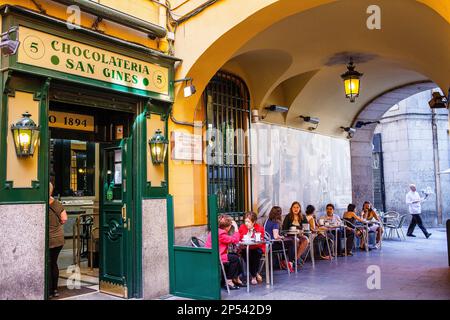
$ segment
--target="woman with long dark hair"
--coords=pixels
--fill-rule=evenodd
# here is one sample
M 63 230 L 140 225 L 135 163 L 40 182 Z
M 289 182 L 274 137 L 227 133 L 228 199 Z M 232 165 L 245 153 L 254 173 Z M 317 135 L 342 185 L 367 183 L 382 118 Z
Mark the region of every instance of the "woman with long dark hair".
M 284 260 L 280 261 L 280 267 L 283 269 L 288 268 L 293 272 L 293 263 L 295 263 L 295 249 L 291 240 L 283 237 L 280 233 L 281 229 L 282 215 L 282 209 L 278 206 L 273 206 L 269 214 L 269 217 L 264 226 L 265 230 L 270 236 L 272 240 L 277 240 L 273 242 L 272 249 L 275 250 L 282 250 L 284 244 L 284 248 L 287 249 L 289 261 L 285 262 Z
M 298 230 L 302 230 L 302 224 L 307 224 L 308 222 L 305 215 L 302 214 L 301 210 L 301 206 L 298 201 L 294 201 L 291 206 L 288 215 L 284 218 L 283 225 L 283 231 L 289 231 L 293 226 Z M 308 245 L 309 241 L 307 237 L 303 235 L 298 236 L 297 257 L 300 258 L 305 251 Z

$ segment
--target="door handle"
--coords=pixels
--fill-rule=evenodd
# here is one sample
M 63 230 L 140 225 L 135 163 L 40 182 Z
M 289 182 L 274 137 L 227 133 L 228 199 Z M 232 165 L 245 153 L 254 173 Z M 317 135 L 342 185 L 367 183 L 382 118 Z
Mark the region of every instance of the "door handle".
M 123 222 L 126 222 L 127 218 L 126 205 L 125 203 L 122 207 L 121 211 L 122 219 Z

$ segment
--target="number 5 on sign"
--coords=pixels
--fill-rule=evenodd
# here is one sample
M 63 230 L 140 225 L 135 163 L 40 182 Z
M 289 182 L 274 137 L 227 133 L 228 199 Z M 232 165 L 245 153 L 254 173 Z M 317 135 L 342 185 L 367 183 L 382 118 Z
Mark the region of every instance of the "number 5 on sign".
M 49 127 L 59 128 L 73 130 L 85 131 L 94 132 L 94 117 L 92 116 L 77 114 L 67 113 L 63 112 L 49 111 Z
M 34 60 L 38 60 L 42 58 L 44 56 L 45 52 L 45 48 L 43 43 L 41 39 L 35 36 L 28 36 L 24 41 L 23 47 L 25 54 Z

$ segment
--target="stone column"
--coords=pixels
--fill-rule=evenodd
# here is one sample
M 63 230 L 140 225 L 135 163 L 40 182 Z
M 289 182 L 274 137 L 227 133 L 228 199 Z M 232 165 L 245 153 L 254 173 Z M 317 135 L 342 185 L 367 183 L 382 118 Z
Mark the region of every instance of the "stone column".
M 22 204 L 20 205 L 0 205 L 0 216 L 2 221 L 0 227 L 0 300 L 41 300 L 45 298 L 45 251 L 46 217 L 45 204 Z
M 142 262 L 143 284 L 143 299 L 152 299 L 169 294 L 169 266 L 168 243 L 167 214 L 167 203 L 165 199 L 152 199 L 148 200 L 143 200 L 142 211 Z

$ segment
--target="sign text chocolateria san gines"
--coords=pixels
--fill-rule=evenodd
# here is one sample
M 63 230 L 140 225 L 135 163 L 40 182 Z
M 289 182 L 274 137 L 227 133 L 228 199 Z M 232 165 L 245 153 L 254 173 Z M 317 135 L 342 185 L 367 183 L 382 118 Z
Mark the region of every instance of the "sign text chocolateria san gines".
M 87 45 L 21 26 L 19 29 L 19 36 L 20 44 L 17 62 L 98 80 L 133 88 L 168 95 L 168 68 L 129 57 L 95 47 Z

